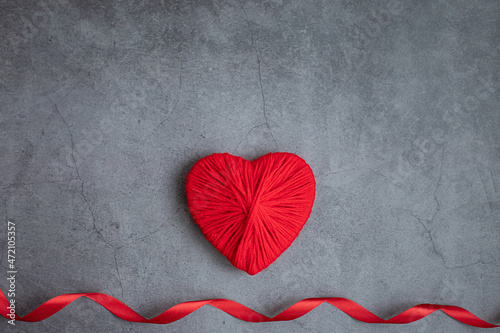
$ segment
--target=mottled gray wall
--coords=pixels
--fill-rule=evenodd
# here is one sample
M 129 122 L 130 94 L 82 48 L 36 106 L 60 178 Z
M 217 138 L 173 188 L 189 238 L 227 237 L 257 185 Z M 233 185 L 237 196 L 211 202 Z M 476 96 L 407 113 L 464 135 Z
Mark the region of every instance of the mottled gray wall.
M 102 292 L 115 296 L 145 316 L 153 316 L 182 301 L 212 298 L 229 298 L 272 316 L 304 297 L 344 296 L 387 318 L 421 302 L 461 305 L 487 321 L 500 322 L 500 82 L 499 31 L 500 1 L 284 1 L 92 1 L 45 0 L 32 2 L 0 0 L 0 129 L 0 213 L 4 222 L 0 230 L 1 276 L 7 276 L 6 220 L 17 223 L 17 310 L 22 316 L 55 295 L 74 292 Z M 294 244 L 270 267 L 254 277 L 235 269 L 204 238 L 187 211 L 184 188 L 186 174 L 197 159 L 215 152 L 227 152 L 251 159 L 273 150 L 297 153 L 311 165 L 317 179 L 317 196 L 311 217 Z M 305 330 L 325 332 L 475 332 L 439 312 L 409 326 L 363 325 L 327 304 L 290 323 L 248 324 L 208 306 L 168 327 L 126 323 L 89 300 L 81 299 L 46 321 L 35 324 L 18 322 L 15 328 L 2 323 L 2 332 L 165 332 L 301 332 Z M 7 280 L 0 277 L 0 290 L 7 290 Z

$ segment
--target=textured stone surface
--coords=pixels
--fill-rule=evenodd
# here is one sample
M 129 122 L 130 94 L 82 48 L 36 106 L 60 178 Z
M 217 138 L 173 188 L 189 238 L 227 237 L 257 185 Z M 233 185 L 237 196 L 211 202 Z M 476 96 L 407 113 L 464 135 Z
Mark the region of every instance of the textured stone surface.
M 305 297 L 340 296 L 354 300 L 380 316 L 388 317 L 421 302 L 461 305 L 487 321 L 500 322 L 500 200 L 499 1 L 491 1 L 257 1 L 97 1 L 42 0 L 35 3 L 24 1 L 0 1 L 0 116 L 1 139 L 0 210 L 4 227 L 0 228 L 0 263 L 6 276 L 6 220 L 17 223 L 17 313 L 24 315 L 51 297 L 68 292 L 103 292 L 119 298 L 144 316 L 153 316 L 180 302 L 208 298 L 229 298 L 270 316 Z M 317 178 L 317 196 L 311 217 L 294 244 L 274 264 L 254 277 L 236 269 L 204 239 L 187 210 L 184 188 L 186 174 L 197 159 L 215 152 L 227 152 L 251 159 L 273 150 L 297 153 L 309 163 Z M 438 312 L 416 323 L 403 326 L 362 324 L 326 304 L 292 323 L 247 324 L 208 306 L 167 327 L 123 322 L 92 302 L 83 298 L 44 322 L 1 326 L 4 332 L 178 332 L 301 332 L 305 330 L 327 332 L 476 332 Z M 0 278 L 0 290 L 6 291 L 7 280 Z

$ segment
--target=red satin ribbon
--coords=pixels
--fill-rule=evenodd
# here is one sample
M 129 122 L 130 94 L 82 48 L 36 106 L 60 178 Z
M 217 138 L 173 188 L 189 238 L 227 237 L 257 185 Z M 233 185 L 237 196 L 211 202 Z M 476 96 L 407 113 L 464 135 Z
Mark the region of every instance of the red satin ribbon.
M 500 326 L 486 322 L 464 309 L 456 306 L 431 304 L 423 304 L 417 305 L 389 319 L 385 320 L 375 315 L 358 304 L 348 299 L 335 297 L 331 298 L 310 298 L 299 301 L 281 313 L 273 317 L 267 317 L 239 303 L 225 299 L 215 299 L 180 303 L 151 319 L 146 319 L 134 311 L 125 304 L 112 296 L 100 293 L 71 293 L 57 296 L 47 301 L 28 314 L 21 317 L 16 314 L 15 319 L 20 321 L 33 322 L 41 321 L 53 315 L 69 304 L 81 297 L 86 297 L 96 302 L 121 319 L 131 322 L 136 322 L 160 324 L 167 324 L 178 320 L 190 314 L 205 305 L 211 305 L 241 320 L 252 322 L 290 321 L 299 318 L 325 302 L 330 304 L 357 320 L 367 323 L 392 324 L 405 324 L 417 321 L 438 310 L 442 311 L 456 320 L 470 326 L 485 328 L 494 328 Z M 12 319 L 8 316 L 9 310 L 9 304 L 4 294 L 0 292 L 0 313 L 4 318 Z

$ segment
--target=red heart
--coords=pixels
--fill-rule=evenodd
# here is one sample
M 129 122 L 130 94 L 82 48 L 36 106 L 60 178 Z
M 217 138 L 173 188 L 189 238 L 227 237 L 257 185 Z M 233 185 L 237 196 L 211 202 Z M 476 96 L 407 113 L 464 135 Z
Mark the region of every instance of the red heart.
M 271 264 L 291 245 L 310 216 L 315 196 L 315 182 L 312 170 L 302 158 L 290 153 L 269 153 L 251 162 L 242 158 L 224 153 L 210 155 L 199 160 L 193 167 L 187 177 L 186 187 L 188 207 L 194 219 L 207 239 L 237 268 L 243 270 L 252 275 L 256 274 Z

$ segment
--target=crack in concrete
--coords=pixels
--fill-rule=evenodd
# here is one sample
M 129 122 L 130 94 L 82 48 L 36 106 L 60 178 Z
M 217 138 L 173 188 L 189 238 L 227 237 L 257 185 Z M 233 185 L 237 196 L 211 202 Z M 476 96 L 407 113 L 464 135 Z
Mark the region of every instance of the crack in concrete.
M 486 262 L 480 259 L 473 263 L 462 265 L 450 266 L 447 264 L 443 254 L 437 250 L 435 242 L 432 235 L 432 230 L 425 225 L 420 218 L 411 212 L 411 215 L 418 220 L 418 221 L 424 228 L 427 233 L 432 245 L 434 251 L 441 259 L 446 269 L 458 269 L 470 267 L 478 264 L 482 264 L 486 265 L 488 264 L 499 265 L 494 261 Z M 429 224 L 433 224 L 434 220 L 441 208 L 441 205 L 437 197 L 437 192 L 441 184 L 444 166 L 444 161 L 445 147 L 443 143 L 440 161 L 440 170 L 437 182 L 433 194 L 433 198 L 436 203 L 436 208 L 430 220 L 426 220 Z
M 81 195 L 86 203 L 91 214 L 93 221 L 93 228 L 96 229 L 96 222 L 94 213 L 91 207 L 91 205 L 86 196 L 84 192 L 84 187 L 85 185 L 80 173 L 76 160 L 74 153 L 75 147 L 73 134 L 69 125 L 58 109 L 57 105 L 53 104 L 55 110 L 65 125 L 67 129 L 70 136 L 71 144 L 71 155 L 78 180 L 81 182 L 81 192 L 80 190 Z
M 144 236 L 137 238 L 131 241 L 130 243 L 120 246 L 120 248 L 123 247 L 131 245 L 132 243 L 136 241 L 143 240 L 150 237 L 154 234 L 156 233 L 165 226 L 168 220 L 169 219 L 176 215 L 181 209 L 180 207 L 168 217 L 165 222 L 160 225 L 157 229 Z
M 434 239 L 432 235 L 432 230 L 426 226 L 422 219 L 417 216 L 411 212 L 410 213 L 423 227 L 428 235 L 428 237 L 431 243 L 433 249 L 436 254 L 440 257 L 443 262 L 443 264 L 447 269 L 454 268 L 449 266 L 448 266 L 445 259 L 443 254 L 437 250 L 436 245 Z M 432 221 L 430 220 L 426 220 L 430 223 Z
M 467 264 L 462 265 L 450 266 L 447 264 L 443 254 L 439 251 L 437 250 L 435 241 L 432 235 L 432 230 L 426 226 L 426 224 L 422 221 L 423 220 L 411 212 L 410 213 L 423 227 L 428 235 L 429 240 L 431 241 L 432 247 L 434 251 L 441 259 L 446 269 L 458 269 L 467 268 L 476 265 L 480 264 L 487 265 L 492 264 L 496 266 L 500 266 L 496 261 L 490 261 L 486 262 L 482 259 L 480 259 L 473 263 Z M 430 224 L 431 220 L 425 220 Z
M 454 266 L 448 267 L 453 269 L 458 268 L 465 268 L 473 266 L 480 264 L 487 265 L 492 264 L 496 266 L 500 266 L 494 261 L 492 261 L 486 262 L 481 259 L 473 263 L 464 265 Z
M 433 194 L 434 201 L 436 202 L 436 208 L 430 220 L 426 220 L 430 225 L 434 224 L 434 220 L 441 208 L 440 203 L 438 199 L 436 194 L 439 187 L 441 183 L 443 171 L 444 159 L 444 153 L 445 149 L 443 144 L 440 162 L 440 170 L 437 182 Z M 429 239 L 431 242 L 434 252 L 440 257 L 443 262 L 443 265 L 448 269 L 457 268 L 452 266 L 448 266 L 445 259 L 443 254 L 437 250 L 436 245 L 434 239 L 432 235 L 432 230 L 425 225 L 422 221 L 423 220 L 411 212 L 411 215 L 417 219 L 419 223 L 423 226 L 428 235 Z
M 491 186 L 489 191 L 483 179 L 482 174 L 484 174 L 487 172 L 482 172 L 480 171 L 479 162 L 475 158 L 474 163 L 476 172 L 483 189 L 487 202 L 495 201 L 496 196 L 497 192 L 498 194 L 495 182 L 495 178 L 493 174 L 491 166 L 491 162 L 488 162 L 488 167 L 487 167 L 491 182 Z M 486 179 L 487 178 L 489 177 L 485 175 Z
M 175 104 L 172 108 L 172 109 L 164 119 L 160 121 L 152 132 L 145 138 L 141 141 L 141 145 L 143 143 L 155 134 L 160 127 L 161 126 L 163 126 L 165 122 L 169 119 L 172 114 L 176 112 L 177 108 L 182 96 L 182 79 L 183 67 L 183 63 L 182 61 L 180 62 L 179 77 L 178 96 Z
M 164 222 L 164 223 L 160 225 L 157 229 L 146 235 L 142 237 L 138 238 L 127 244 L 126 244 L 119 246 L 115 246 L 105 241 L 106 245 L 107 244 L 113 248 L 113 255 L 117 277 L 120 286 L 122 301 L 124 298 L 124 292 L 121 274 L 119 268 L 119 266 L 117 260 L 117 251 L 125 247 L 130 245 L 134 242 L 138 240 L 143 240 L 151 236 L 156 233 L 162 228 L 166 225 L 167 221 Z M 181 208 L 178 208 L 175 212 L 170 215 L 169 218 L 174 216 L 178 213 Z
M 429 222 L 432 223 L 434 222 L 434 219 L 440 210 L 441 209 L 439 199 L 438 201 L 437 196 L 436 194 L 438 190 L 441 183 L 443 171 L 444 159 L 444 155 L 445 149 L 444 144 L 443 144 L 441 156 L 440 161 L 440 171 L 438 179 L 433 194 L 434 201 L 436 202 L 436 208 L 434 213 L 432 217 Z
M 255 40 L 254 33 L 252 28 L 242 1 L 240 3 L 244 16 L 246 22 L 250 32 L 251 36 L 251 44 L 257 57 L 258 73 L 258 78 L 261 95 L 262 101 L 262 107 L 263 113 L 264 121 L 265 122 L 255 127 L 257 127 L 265 125 L 267 128 L 277 149 L 279 149 L 278 144 L 270 127 L 268 118 L 267 113 L 266 100 L 262 82 L 261 67 L 261 63 L 260 52 L 255 44 Z
M 114 249 L 114 246 L 108 242 L 106 240 L 99 229 L 97 227 L 96 222 L 96 218 L 90 202 L 85 194 L 85 184 L 81 176 L 77 163 L 74 152 L 75 150 L 74 137 L 70 127 L 65 118 L 63 117 L 55 103 L 52 103 L 56 112 L 59 116 L 65 125 L 70 136 L 71 146 L 71 155 L 77 177 L 81 184 L 80 193 L 87 206 L 91 216 L 93 224 L 92 225 L 92 230 L 94 230 L 103 241 L 103 242 Z
M 425 220 L 431 223 L 433 223 L 436 216 L 440 210 L 441 206 L 436 194 L 441 184 L 443 172 L 444 163 L 444 159 L 445 147 L 443 143 L 440 160 L 440 169 L 438 179 L 436 182 L 436 186 L 433 192 L 433 200 L 434 200 L 436 204 L 436 208 L 430 220 Z M 417 218 L 420 218 L 416 216 L 413 213 L 411 214 Z M 444 137 L 446 133 L 442 136 Z
M 441 208 L 440 203 L 438 199 L 436 194 L 439 187 L 441 183 L 443 171 L 444 157 L 444 153 L 445 149 L 443 144 L 440 162 L 440 170 L 437 182 L 436 181 L 436 186 L 433 193 L 433 198 L 436 203 L 436 208 L 430 220 L 426 220 L 431 226 L 434 222 L 434 220 Z M 439 256 L 443 262 L 443 264 L 447 269 L 456 268 L 458 267 L 448 266 L 443 254 L 437 250 L 435 242 L 432 235 L 432 230 L 425 225 L 421 218 L 417 216 L 412 212 L 410 213 L 424 228 L 431 242 L 433 250 Z
M 114 257 L 115 267 L 117 274 L 119 285 L 120 285 L 122 301 L 124 298 L 124 293 L 121 276 L 118 266 L 117 259 L 117 254 L 116 256 L 117 251 L 122 247 L 115 247 L 114 250 L 113 255 Z
M 490 196 L 485 184 L 481 176 L 481 173 L 478 166 L 478 162 L 477 159 L 474 159 L 474 164 L 477 176 L 478 177 L 480 182 L 487 201 L 489 202 L 490 200 Z
M 6 186 L 3 186 L 2 189 L 6 189 L 15 187 L 28 186 L 46 184 L 57 184 L 65 182 L 70 182 L 73 180 L 80 180 L 77 178 L 69 178 L 71 179 L 56 181 L 43 181 L 37 182 L 17 183 L 13 183 Z
M 253 126 L 246 134 L 243 139 L 239 141 L 238 145 L 236 146 L 235 150 L 239 150 L 238 149 L 242 143 L 242 142 L 246 140 L 248 136 L 254 129 L 264 126 L 266 124 L 258 124 L 260 125 Z
M 440 161 L 440 169 L 438 179 L 436 183 L 436 186 L 433 192 L 433 198 L 436 203 L 436 208 L 430 220 L 426 220 L 431 226 L 434 222 L 434 220 L 441 208 L 439 200 L 437 198 L 437 192 L 441 184 L 444 164 L 444 156 L 445 148 L 443 143 Z M 423 222 L 421 218 L 410 212 L 411 215 L 422 225 L 426 232 L 431 243 L 433 250 L 441 259 L 446 269 L 452 269 L 458 267 L 450 266 L 447 264 L 443 254 L 439 251 L 437 249 L 435 241 L 432 235 L 432 229 L 427 227 L 425 223 Z

